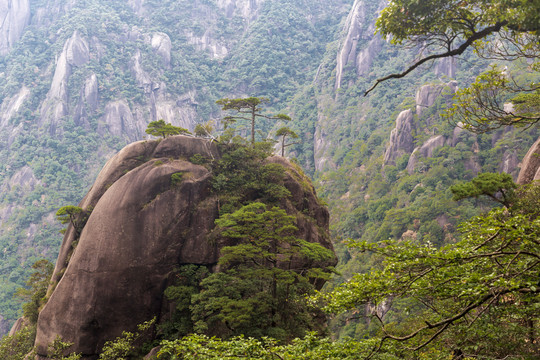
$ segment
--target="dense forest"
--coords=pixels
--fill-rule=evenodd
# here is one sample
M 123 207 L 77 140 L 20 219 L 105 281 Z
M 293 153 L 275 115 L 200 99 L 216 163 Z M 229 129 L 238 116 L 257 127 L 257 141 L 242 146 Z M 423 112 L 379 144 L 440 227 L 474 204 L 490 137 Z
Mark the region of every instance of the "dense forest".
M 178 264 L 176 283 L 163 294 L 175 306 L 168 320 L 145 318 L 137 328 L 121 329 L 100 348 L 99 359 L 141 358 L 149 353 L 164 359 L 226 358 L 281 359 L 536 359 L 539 355 L 540 265 L 539 194 L 534 153 L 527 154 L 540 135 L 536 123 L 540 120 L 539 3 L 525 0 L 432 1 L 428 3 L 409 0 L 381 1 L 228 0 L 129 1 L 124 3 L 102 0 L 23 0 L 10 2 L 0 34 L 0 123 L 2 142 L 0 149 L 0 333 L 5 334 L 21 315 L 26 326 L 0 340 L 0 355 L 6 359 L 22 359 L 33 350 L 38 316 L 65 270 L 57 263 L 51 286 L 54 260 L 64 257 L 61 231 L 74 238 L 70 258 L 93 209 L 78 207 L 106 161 L 131 142 L 145 139 L 166 144 L 170 135 L 182 134 L 218 145 L 215 153 L 185 156 L 189 170 L 174 170 L 166 179 L 174 192 L 194 181 L 195 168 L 211 173 L 210 189 L 217 199 L 218 215 L 207 241 L 237 245 L 223 247 L 215 267 L 200 264 Z M 323 234 L 318 207 L 328 207 L 331 239 L 338 264 L 327 247 L 304 240 L 298 234 L 314 222 Z M 38 354 L 53 359 L 76 359 L 87 356 L 70 350 L 72 342 L 58 337 Z M 139 158 L 150 171 L 178 166 L 173 158 Z M 304 189 L 304 205 L 291 190 L 291 180 Z M 267 161 L 274 153 L 291 159 L 291 165 Z M 319 198 L 306 205 L 312 182 Z

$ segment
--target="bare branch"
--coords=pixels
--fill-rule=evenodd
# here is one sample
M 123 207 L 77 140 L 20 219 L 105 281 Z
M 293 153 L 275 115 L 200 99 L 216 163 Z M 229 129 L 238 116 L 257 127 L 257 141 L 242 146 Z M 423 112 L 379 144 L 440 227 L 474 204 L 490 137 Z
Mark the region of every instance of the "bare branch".
M 375 84 L 369 89 L 363 95 L 366 96 L 380 83 L 390 79 L 402 78 L 414 70 L 421 65 L 431 60 L 459 55 L 460 55 L 476 41 L 484 38 L 493 33 L 500 31 L 503 26 L 507 25 L 507 21 L 501 21 L 492 26 L 486 28 L 478 32 L 473 33 L 466 41 L 457 48 L 443 53 L 430 55 L 416 62 L 406 70 L 400 73 L 391 74 L 376 80 Z

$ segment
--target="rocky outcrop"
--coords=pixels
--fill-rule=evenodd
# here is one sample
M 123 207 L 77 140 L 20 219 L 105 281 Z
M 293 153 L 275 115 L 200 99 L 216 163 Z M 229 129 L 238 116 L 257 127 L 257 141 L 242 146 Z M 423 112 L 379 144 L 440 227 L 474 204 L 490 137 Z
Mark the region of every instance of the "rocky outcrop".
M 136 81 L 139 87 L 143 89 L 146 94 L 150 94 L 154 89 L 154 84 L 149 74 L 145 72 L 141 64 L 141 53 L 138 49 L 132 59 L 131 70 L 132 74 Z
M 445 145 L 446 140 L 444 136 L 439 135 L 429 138 L 421 147 L 415 148 L 410 157 L 407 165 L 406 170 L 411 174 L 413 173 L 417 165 L 419 158 L 425 158 L 432 157 L 434 150 L 440 147 Z
M 93 209 L 76 245 L 77 238 L 71 226 L 66 233 L 55 268 L 49 299 L 39 316 L 36 341 L 37 353 L 44 357 L 48 345 L 58 336 L 74 344 L 69 350 L 82 354 L 87 358 L 94 358 L 105 342 L 118 336 L 125 330 L 134 330 L 136 325 L 156 316 L 160 318 L 169 308 L 164 305 L 163 292 L 173 278 L 174 270 L 179 264 L 196 264 L 212 266 L 217 262 L 222 244 L 219 240 L 210 242 L 208 238 L 218 214 L 217 196 L 212 193 L 210 185 L 212 174 L 206 167 L 192 163 L 187 160 L 197 153 L 209 159 L 220 157 L 216 144 L 204 139 L 176 135 L 160 141 L 141 141 L 128 145 L 106 164 L 89 192 L 79 206 L 87 210 Z M 271 158 L 267 161 L 282 164 L 285 170 L 285 185 L 292 195 L 283 205 L 287 212 L 297 217 L 299 230 L 297 236 L 331 248 L 328 233 L 328 212 L 318 201 L 311 185 L 307 184 L 295 168 L 282 158 Z M 182 174 L 181 183 L 172 183 L 172 174 Z
M 335 89 L 340 88 L 344 69 L 347 65 L 354 62 L 356 57 L 356 49 L 358 45 L 358 42 L 361 36 L 362 30 L 361 26 L 365 18 L 365 5 L 363 1 L 356 0 L 347 18 L 345 26 L 347 33 L 337 57 L 336 74 L 336 78 Z
M 363 75 L 367 74 L 376 55 L 382 49 L 383 39 L 378 35 L 374 35 L 375 31 L 375 23 L 367 19 L 366 1 L 362 0 L 355 0 L 355 1 L 345 23 L 344 30 L 345 36 L 337 56 L 336 73 L 335 89 L 341 88 L 344 71 L 348 66 L 356 69 L 357 75 Z M 379 1 L 379 8 L 384 7 L 385 1 Z
M 221 59 L 225 58 L 228 54 L 228 50 L 226 46 L 222 43 L 213 37 L 213 34 L 208 30 L 201 36 L 197 36 L 191 32 L 187 35 L 189 43 L 195 46 L 196 49 L 200 51 L 205 50 L 210 52 L 212 58 L 217 59 Z
M 451 79 L 455 78 L 457 69 L 457 58 L 455 57 L 446 57 L 441 59 L 440 59 L 437 63 L 435 67 L 434 72 L 436 75 L 442 75 L 446 76 Z
M 164 33 L 158 32 L 153 35 L 151 41 L 151 45 L 156 54 L 160 56 L 162 60 L 163 65 L 168 68 L 169 66 L 170 68 L 172 43 L 168 35 Z
M 90 57 L 88 42 L 82 37 L 78 31 L 75 31 L 72 36 L 66 42 L 63 49 L 58 58 L 54 75 L 49 91 L 41 109 L 40 125 L 48 125 L 51 133 L 55 134 L 60 119 L 68 114 L 68 82 L 72 72 L 72 67 L 77 66 L 81 66 L 88 62 Z
M 396 159 L 405 154 L 409 154 L 413 151 L 414 147 L 413 129 L 414 125 L 413 121 L 414 117 L 412 110 L 408 109 L 401 112 L 396 119 L 396 127 L 391 131 L 389 144 L 386 150 L 384 158 L 384 164 L 395 164 Z
M 516 182 L 519 184 L 526 184 L 531 182 L 535 180 L 540 180 L 540 137 L 532 146 L 529 150 L 525 156 L 522 161 L 521 169 Z
M 4 191 L 8 191 L 14 188 L 14 187 L 18 187 L 25 190 L 29 192 L 29 191 L 33 191 L 36 185 L 40 184 L 40 181 L 36 178 L 34 173 L 30 167 L 26 165 L 14 173 L 9 180 L 5 185 Z
M 320 171 L 326 169 L 335 169 L 336 167 L 331 158 L 327 156 L 327 154 L 332 145 L 328 138 L 326 130 L 322 128 L 318 127 L 315 132 L 314 137 L 314 146 L 315 170 Z
M 425 110 L 430 107 L 434 104 L 436 99 L 441 95 L 444 85 L 442 84 L 437 84 L 435 85 L 424 85 L 417 91 L 416 96 L 416 112 L 420 118 Z
M 256 19 L 260 5 L 264 0 L 217 0 L 216 2 L 219 7 L 224 10 L 227 17 L 233 17 L 234 15 L 238 15 L 250 22 L 255 19 Z
M 10 98 L 5 99 L 2 103 L 0 110 L 0 129 L 5 128 L 13 117 L 19 110 L 23 104 L 30 94 L 30 89 L 25 86 L 24 85 L 17 94 Z
M 375 35 L 373 39 L 368 43 L 367 47 L 358 53 L 356 60 L 356 65 L 357 75 L 360 76 L 368 74 L 374 59 L 377 54 L 382 48 L 383 40 L 379 35 Z
M 85 82 L 84 93 L 84 99 L 86 103 L 91 110 L 96 110 L 98 106 L 98 84 L 96 75 L 92 74 L 91 76 L 87 78 Z
M 21 38 L 26 27 L 29 23 L 30 17 L 30 9 L 29 0 L 2 0 L 0 3 L 0 55 L 4 55 L 7 54 L 14 44 Z
M 144 130 L 138 127 L 129 106 L 125 100 L 120 100 L 109 103 L 105 108 L 105 113 L 98 127 L 98 132 L 101 134 L 105 134 L 105 127 L 109 133 L 120 138 L 124 138 L 131 141 L 134 141 L 141 138 Z
M 503 157 L 498 170 L 505 173 L 511 174 L 515 172 L 519 165 L 519 159 L 515 150 L 508 150 L 504 152 Z
M 82 88 L 80 94 L 79 101 L 73 115 L 74 120 L 76 124 L 81 126 L 89 127 L 88 116 L 93 113 L 98 109 L 99 101 L 98 84 L 96 75 L 92 73 L 86 80 L 85 83 L 84 88 Z
M 144 12 L 143 3 L 144 5 L 144 0 L 128 0 L 128 5 L 132 8 L 134 12 L 140 16 L 142 16 Z

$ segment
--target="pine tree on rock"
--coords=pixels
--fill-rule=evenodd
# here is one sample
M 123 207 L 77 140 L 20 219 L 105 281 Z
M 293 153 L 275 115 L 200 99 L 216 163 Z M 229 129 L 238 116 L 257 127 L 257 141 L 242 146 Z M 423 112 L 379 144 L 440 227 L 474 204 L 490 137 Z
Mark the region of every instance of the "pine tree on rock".
M 261 118 L 286 121 L 291 120 L 289 116 L 284 114 L 266 115 L 261 113 L 262 109 L 261 104 L 268 103 L 269 99 L 262 97 L 250 97 L 246 98 L 231 99 L 225 98 L 216 101 L 216 103 L 222 106 L 222 110 L 227 111 L 231 110 L 238 113 L 234 115 L 227 116 L 223 119 L 227 123 L 231 123 L 241 119 L 250 121 L 251 127 L 251 144 L 255 144 L 255 123 L 257 118 Z

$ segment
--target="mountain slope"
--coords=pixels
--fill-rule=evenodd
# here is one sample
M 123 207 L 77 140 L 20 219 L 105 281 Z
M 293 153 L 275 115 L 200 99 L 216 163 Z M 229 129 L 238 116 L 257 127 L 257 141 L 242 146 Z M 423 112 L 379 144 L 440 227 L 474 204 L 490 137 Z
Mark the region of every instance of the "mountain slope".
M 346 10 L 348 1 L 336 1 L 329 5 L 322 1 L 170 1 L 42 0 L 38 1 L 13 1 L 10 9 L 1 9 L 8 20 L 0 30 L 2 53 L 0 60 L 0 130 L 0 186 L 2 190 L 0 201 L 0 297 L 0 316 L 8 320 L 0 327 L 5 332 L 8 324 L 16 318 L 19 305 L 11 296 L 26 278 L 31 264 L 41 257 L 55 259 L 60 238 L 54 213 L 61 206 L 78 203 L 105 161 L 125 144 L 143 138 L 146 124 L 158 118 L 192 130 L 196 123 L 219 117 L 219 109 L 215 103 L 218 98 L 248 95 L 269 96 L 273 108 L 283 108 L 285 99 L 313 78 L 328 41 L 333 39 L 335 25 Z

